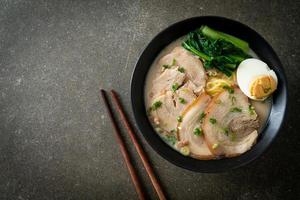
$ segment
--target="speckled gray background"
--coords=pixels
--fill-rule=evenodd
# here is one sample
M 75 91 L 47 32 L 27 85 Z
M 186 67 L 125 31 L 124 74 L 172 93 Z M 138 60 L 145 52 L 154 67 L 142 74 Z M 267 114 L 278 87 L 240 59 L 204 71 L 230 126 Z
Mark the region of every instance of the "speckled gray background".
M 142 143 L 170 199 L 239 199 L 243 200 L 262 199 L 299 199 L 299 160 L 300 156 L 299 117 L 300 99 L 299 80 L 300 76 L 299 43 L 299 12 L 300 6 L 299 1 L 183 1 L 134 1 L 75 1 L 1 0 L 0 5 L 0 194 L 0 199 L 136 199 L 137 197 L 112 133 L 112 129 L 98 94 L 99 87 L 114 88 L 120 95 L 132 120 L 129 93 L 130 76 L 139 53 L 155 34 L 172 23 L 192 16 L 209 15 L 219 15 L 238 20 L 255 29 L 267 39 L 276 51 L 281 59 L 289 81 L 290 102 L 288 119 L 279 136 L 268 152 L 262 158 L 248 166 L 222 174 L 203 174 L 191 172 L 174 166 L 157 155 L 141 137 Z M 135 163 L 146 187 L 148 195 L 153 199 L 157 197 L 143 168 L 127 136 L 126 140 L 135 159 Z

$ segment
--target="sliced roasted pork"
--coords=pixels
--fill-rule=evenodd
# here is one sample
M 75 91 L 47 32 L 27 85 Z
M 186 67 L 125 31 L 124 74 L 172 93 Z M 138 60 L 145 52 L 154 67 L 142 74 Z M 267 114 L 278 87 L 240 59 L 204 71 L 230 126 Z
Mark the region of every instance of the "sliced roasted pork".
M 152 86 L 151 91 L 152 96 L 155 97 L 159 96 L 167 92 L 168 91 L 172 90 L 172 85 L 177 84 L 178 86 L 182 85 L 182 84 L 186 77 L 185 73 L 180 73 L 182 72 L 178 71 L 178 67 L 174 67 L 174 68 L 167 69 L 163 71 L 163 73 L 158 76 L 153 82 Z
M 182 113 L 183 110 L 197 97 L 194 93 L 192 89 L 190 88 L 190 84 L 191 83 L 187 82 L 175 92 L 173 98 L 174 96 L 174 101 L 176 109 L 180 112 L 178 113 Z
M 204 112 L 211 98 L 208 94 L 203 93 L 198 97 L 183 111 L 182 116 L 182 122 L 178 124 L 178 148 L 188 148 L 188 152 L 190 153 L 190 156 L 200 159 L 211 159 L 215 157 L 211 152 L 208 147 L 205 141 L 202 128 L 202 124 L 204 117 Z
M 194 85 L 193 91 L 198 94 L 200 94 L 203 90 L 205 86 L 206 82 L 206 74 L 202 63 L 199 59 L 189 52 L 182 47 L 175 47 L 174 50 L 159 60 L 158 64 L 162 66 L 179 66 L 182 71 L 187 75 L 187 79 L 191 81 Z
M 159 102 L 160 106 L 157 108 L 153 109 L 150 113 L 153 123 L 164 131 L 171 132 L 176 130 L 178 121 L 178 117 L 181 116 L 182 111 L 196 98 L 196 95 L 188 88 L 184 85 L 179 89 L 175 92 L 168 91 L 164 94 L 154 99 L 154 100 L 151 105 L 155 105 L 155 103 Z
M 231 157 L 239 155 L 249 150 L 256 141 L 258 134 L 257 130 L 259 126 L 257 115 L 250 104 L 247 97 L 242 93 L 240 89 L 235 88 L 232 90 L 224 91 L 219 95 L 213 98 L 211 102 L 206 110 L 206 116 L 204 121 L 203 128 L 205 139 L 210 149 L 215 155 L 222 156 Z

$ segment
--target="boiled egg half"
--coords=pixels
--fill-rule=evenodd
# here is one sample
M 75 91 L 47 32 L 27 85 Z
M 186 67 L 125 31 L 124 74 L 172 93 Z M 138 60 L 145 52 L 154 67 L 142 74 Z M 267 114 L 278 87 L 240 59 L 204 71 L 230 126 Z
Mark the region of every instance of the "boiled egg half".
M 269 96 L 276 90 L 278 81 L 277 77 L 274 71 L 269 68 L 267 64 L 262 61 L 258 59 L 252 58 L 242 61 L 239 65 L 237 71 L 237 82 L 240 88 L 245 95 L 252 99 L 257 100 L 263 100 L 267 98 Z

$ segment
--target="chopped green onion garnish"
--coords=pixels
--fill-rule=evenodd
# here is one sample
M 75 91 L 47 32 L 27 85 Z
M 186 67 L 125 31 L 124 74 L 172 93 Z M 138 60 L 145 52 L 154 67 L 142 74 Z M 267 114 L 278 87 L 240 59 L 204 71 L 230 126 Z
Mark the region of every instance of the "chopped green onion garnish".
M 212 148 L 215 149 L 220 145 L 216 143 L 214 144 L 213 144 Z
M 218 121 L 214 118 L 210 118 L 209 120 L 211 124 L 214 124 Z
M 161 101 L 156 101 L 156 103 L 155 101 L 150 109 L 150 111 L 155 110 L 156 110 L 161 107 L 162 103 Z
M 174 135 L 167 135 L 166 134 L 165 139 L 169 144 L 174 145 L 176 144 L 177 140 L 176 136 Z
M 250 114 L 251 115 L 257 114 L 256 113 L 254 107 L 251 105 L 249 105 L 248 110 Z
M 223 86 L 223 88 L 227 90 L 230 94 L 233 94 L 234 93 L 234 89 L 231 87 L 227 85 Z
M 200 122 L 202 122 L 204 118 L 206 115 L 204 112 L 202 112 L 199 117 Z
M 165 64 L 161 66 L 166 69 L 170 68 L 170 66 Z
M 185 104 L 186 102 L 187 101 L 183 98 L 179 97 L 179 101 L 181 104 Z
M 178 116 L 177 119 L 178 122 L 182 122 L 182 116 Z
M 172 85 L 172 91 L 175 92 L 178 88 L 179 87 L 178 83 L 176 83 Z
M 229 136 L 231 141 L 235 141 L 237 136 L 237 134 L 232 132 L 231 132 Z
M 184 73 L 185 71 L 186 70 L 182 67 L 179 67 L 178 70 L 179 72 Z
M 242 112 L 242 109 L 237 107 L 234 107 L 230 109 L 230 112 Z
M 181 148 L 180 151 L 183 155 L 188 156 L 190 154 L 190 150 L 188 146 L 185 146 Z
M 176 65 L 176 59 L 174 58 L 171 65 L 173 66 Z
M 200 128 L 195 128 L 193 134 L 194 132 L 194 135 L 198 136 L 202 136 L 203 134 L 203 130 Z
M 228 136 L 229 134 L 229 130 L 230 129 L 226 128 L 221 129 L 223 130 L 225 135 Z
M 234 95 L 233 97 L 232 95 L 231 100 L 232 105 L 234 105 L 236 101 L 236 97 Z

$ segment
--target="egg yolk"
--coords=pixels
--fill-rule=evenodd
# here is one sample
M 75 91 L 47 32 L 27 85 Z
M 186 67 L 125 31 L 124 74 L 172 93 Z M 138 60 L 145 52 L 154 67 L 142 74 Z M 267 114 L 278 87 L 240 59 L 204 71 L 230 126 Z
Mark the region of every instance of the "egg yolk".
M 251 96 L 255 97 L 257 99 L 261 99 L 266 97 L 276 90 L 277 84 L 273 77 L 264 75 L 256 78 L 251 82 L 250 86 L 250 90 Z

